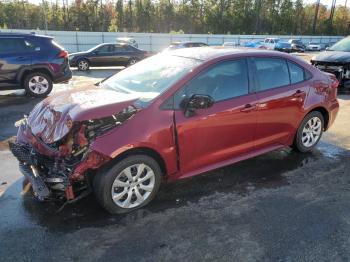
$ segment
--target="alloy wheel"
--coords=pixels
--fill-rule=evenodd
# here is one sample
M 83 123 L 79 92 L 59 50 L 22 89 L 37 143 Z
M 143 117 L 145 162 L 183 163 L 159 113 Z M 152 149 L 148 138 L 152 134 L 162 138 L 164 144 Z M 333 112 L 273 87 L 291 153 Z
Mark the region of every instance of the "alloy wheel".
M 137 60 L 136 62 L 136 59 L 131 59 L 133 60 L 130 60 L 129 64 L 130 66 L 136 64 Z
M 322 123 L 320 118 L 316 117 L 312 117 L 305 125 L 302 132 L 302 144 L 306 147 L 311 147 L 317 143 L 322 131 Z
M 83 60 L 79 62 L 78 65 L 79 69 L 84 71 L 88 69 L 89 67 L 89 65 L 87 61 Z
M 28 86 L 31 92 L 38 95 L 43 94 L 49 89 L 49 82 L 45 77 L 41 76 L 34 76 L 29 80 L 28 85 Z
M 152 169 L 147 165 L 143 163 L 133 165 L 126 168 L 119 173 L 115 179 L 112 185 L 111 194 L 114 203 L 120 207 L 125 208 L 133 208 L 138 206 L 145 202 L 151 194 L 154 188 L 155 184 L 155 175 Z

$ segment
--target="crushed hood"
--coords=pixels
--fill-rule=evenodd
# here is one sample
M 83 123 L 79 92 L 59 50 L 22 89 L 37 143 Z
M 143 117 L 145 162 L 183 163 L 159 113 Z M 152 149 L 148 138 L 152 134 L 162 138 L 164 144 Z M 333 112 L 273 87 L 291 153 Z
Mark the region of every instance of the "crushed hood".
M 55 142 L 61 139 L 69 132 L 72 127 L 74 122 L 102 118 L 118 113 L 130 105 L 131 105 L 139 98 L 137 94 L 131 94 L 119 93 L 115 91 L 96 87 L 80 89 L 73 91 L 59 93 L 48 98 L 42 101 L 34 107 L 28 118 L 28 124 L 33 134 L 45 143 L 50 144 Z
M 314 61 L 325 62 L 345 63 L 349 63 L 350 61 L 350 52 L 334 51 L 325 51 L 323 52 L 322 52 L 318 55 L 315 57 Z

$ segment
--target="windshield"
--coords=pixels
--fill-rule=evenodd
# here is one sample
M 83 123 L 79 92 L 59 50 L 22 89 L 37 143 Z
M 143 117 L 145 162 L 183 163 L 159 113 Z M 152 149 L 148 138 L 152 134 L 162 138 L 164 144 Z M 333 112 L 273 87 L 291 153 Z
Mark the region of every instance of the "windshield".
M 341 40 L 329 48 L 328 50 L 335 51 L 339 51 L 350 52 L 350 38 L 345 38 Z
M 134 65 L 121 71 L 105 81 L 101 83 L 101 87 L 115 90 L 115 91 L 139 96 L 141 102 L 148 103 L 172 86 L 174 83 L 202 62 L 201 60 L 176 56 L 168 54 L 159 54 L 141 61 Z

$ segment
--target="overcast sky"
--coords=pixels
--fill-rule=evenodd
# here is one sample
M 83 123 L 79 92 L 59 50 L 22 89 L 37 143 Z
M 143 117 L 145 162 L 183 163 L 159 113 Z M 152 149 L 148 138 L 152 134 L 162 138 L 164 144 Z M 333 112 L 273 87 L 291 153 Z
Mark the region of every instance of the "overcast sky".
M 321 0 L 321 4 L 327 5 L 330 9 L 332 2 L 332 0 Z M 337 0 L 336 4 L 339 5 L 344 5 L 346 0 Z M 35 3 L 37 4 L 42 2 L 42 0 L 29 0 L 29 2 Z M 316 0 L 304 0 L 304 3 L 312 3 L 316 2 Z M 348 0 L 348 4 L 347 4 L 349 8 L 350 3 L 350 0 Z M 51 0 L 54 2 L 55 2 L 55 0 Z

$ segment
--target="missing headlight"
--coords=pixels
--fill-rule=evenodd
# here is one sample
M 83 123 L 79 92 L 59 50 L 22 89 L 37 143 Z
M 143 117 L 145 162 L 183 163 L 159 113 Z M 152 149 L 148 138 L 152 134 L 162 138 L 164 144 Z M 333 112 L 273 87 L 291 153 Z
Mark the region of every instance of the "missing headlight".
M 113 115 L 99 119 L 91 120 L 85 122 L 84 124 L 86 127 L 85 132 L 86 136 L 89 140 L 97 137 L 104 134 L 109 131 L 120 125 L 124 122 L 132 117 L 137 111 L 137 109 L 133 106 L 128 106 L 128 107 L 124 109 L 120 112 L 114 115 Z

